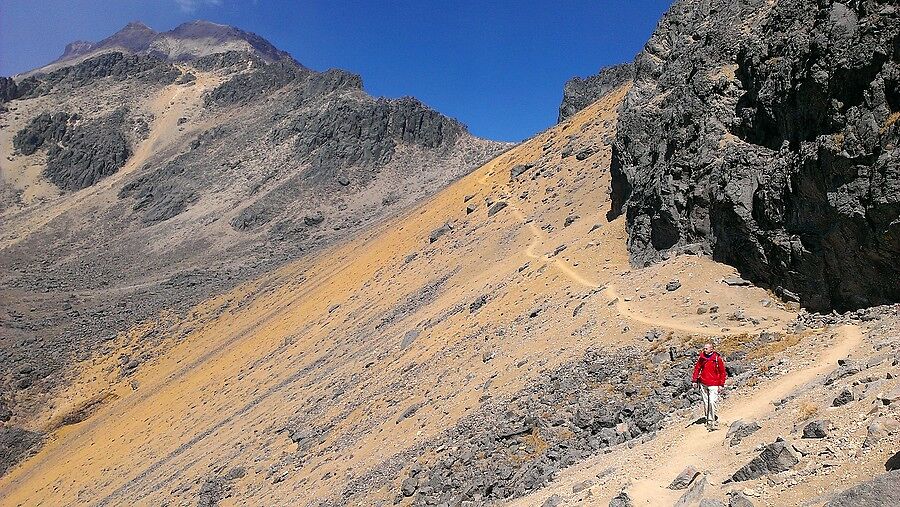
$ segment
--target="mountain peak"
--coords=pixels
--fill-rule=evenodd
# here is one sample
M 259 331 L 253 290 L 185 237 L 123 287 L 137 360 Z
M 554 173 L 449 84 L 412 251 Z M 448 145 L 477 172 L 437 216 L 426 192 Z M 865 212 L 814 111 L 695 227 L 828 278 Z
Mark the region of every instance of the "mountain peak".
M 68 61 L 109 50 L 124 50 L 131 53 L 150 53 L 174 61 L 190 60 L 211 54 L 236 50 L 253 53 L 267 61 L 293 60 L 288 53 L 282 51 L 260 36 L 234 27 L 205 20 L 193 20 L 181 24 L 169 31 L 158 32 L 139 21 L 132 21 L 110 36 L 96 43 L 85 41 L 76 41 L 67 45 L 62 55 L 50 66 L 57 66 Z
M 120 32 L 124 31 L 133 30 L 150 31 L 154 31 L 148 26 L 140 21 L 130 21 Z

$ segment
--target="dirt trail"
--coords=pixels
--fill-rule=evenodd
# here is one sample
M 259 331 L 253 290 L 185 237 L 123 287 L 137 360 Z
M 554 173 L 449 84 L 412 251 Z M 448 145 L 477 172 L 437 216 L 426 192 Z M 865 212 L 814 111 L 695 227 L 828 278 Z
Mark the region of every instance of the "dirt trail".
M 603 284 L 591 281 L 580 274 L 577 270 L 562 259 L 536 253 L 536 248 L 548 238 L 532 221 L 528 220 L 524 214 L 517 206 L 511 205 L 510 207 L 518 219 L 528 226 L 533 236 L 532 241 L 524 252 L 527 257 L 552 264 L 566 277 L 584 287 L 603 290 L 603 294 L 610 302 L 614 302 L 616 310 L 623 317 L 651 326 L 664 328 L 668 330 L 680 331 L 694 334 L 730 336 L 748 332 L 757 332 L 764 329 L 755 327 L 741 326 L 726 332 L 720 330 L 692 325 L 661 316 L 647 316 L 633 309 L 623 301 L 612 284 Z
M 834 367 L 838 359 L 846 357 L 862 340 L 861 332 L 856 325 L 846 325 L 838 329 L 839 341 L 832 346 L 825 349 L 819 358 L 809 366 L 770 380 L 745 393 L 737 394 L 729 398 L 728 402 L 721 412 L 722 429 L 715 433 L 715 438 L 709 438 L 705 426 L 696 424 L 685 428 L 677 423 L 657 437 L 667 443 L 664 450 L 665 460 L 656 460 L 659 466 L 639 471 L 640 476 L 630 469 L 634 480 L 628 492 L 636 505 L 658 505 L 676 501 L 683 492 L 665 489 L 670 481 L 688 465 L 701 466 L 708 464 L 711 457 L 722 453 L 722 431 L 732 422 L 739 419 L 761 419 L 773 409 L 773 402 L 785 398 L 798 388 Z M 729 477 L 730 468 L 713 469 L 708 477 L 711 486 L 716 487 Z

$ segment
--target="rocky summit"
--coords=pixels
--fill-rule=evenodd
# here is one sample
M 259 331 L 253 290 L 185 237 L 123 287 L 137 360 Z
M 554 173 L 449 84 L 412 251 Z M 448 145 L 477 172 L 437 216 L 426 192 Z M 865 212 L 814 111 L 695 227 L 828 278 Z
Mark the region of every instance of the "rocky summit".
M 72 42 L 58 61 L 0 83 L 0 505 L 575 506 L 675 506 L 895 505 L 900 485 L 900 278 L 898 274 L 898 8 L 888 1 L 680 0 L 673 3 L 636 59 L 566 83 L 557 124 L 517 145 L 475 138 L 464 125 L 414 98 L 373 98 L 350 70 L 312 70 L 250 32 L 198 20 L 161 33 L 136 22 L 100 42 Z M 714 421 L 707 421 L 692 374 L 706 343 L 713 343 L 727 375 Z

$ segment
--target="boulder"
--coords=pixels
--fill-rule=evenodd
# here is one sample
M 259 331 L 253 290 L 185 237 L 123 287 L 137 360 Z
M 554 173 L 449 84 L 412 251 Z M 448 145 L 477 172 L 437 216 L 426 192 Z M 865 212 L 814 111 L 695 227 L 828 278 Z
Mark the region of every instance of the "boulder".
M 853 375 L 861 371 L 860 367 L 853 361 L 846 361 L 835 370 L 826 376 L 824 383 L 827 386 L 832 384 L 838 380 L 848 376 Z
M 845 388 L 837 397 L 835 397 L 832 403 L 832 406 L 837 407 L 842 406 L 854 401 L 854 397 L 853 393 L 849 388 Z
M 554 494 L 549 497 L 543 502 L 542 507 L 558 507 L 564 503 L 562 498 L 558 494 Z
M 487 216 L 490 217 L 497 213 L 508 206 L 507 202 L 503 201 L 497 201 L 490 205 L 487 211 Z
M 755 458 L 732 475 L 732 480 L 737 482 L 755 479 L 769 474 L 786 471 L 790 469 L 799 462 L 799 458 L 795 454 L 791 446 L 782 439 L 766 446 L 758 457 Z
M 892 507 L 900 505 L 900 471 L 894 470 L 878 476 L 871 480 L 848 489 L 835 496 L 832 500 L 825 504 L 825 507 L 858 507 L 862 506 L 877 507 Z
M 517 164 L 510 169 L 510 178 L 511 180 L 515 179 L 522 174 L 535 166 L 532 164 Z
M 440 237 L 446 234 L 452 230 L 452 226 L 448 223 L 446 223 L 441 226 L 431 231 L 429 235 L 429 243 L 433 243 L 437 241 Z
M 755 507 L 752 501 L 747 498 L 743 493 L 739 491 L 735 491 L 730 494 L 729 499 L 728 507 Z

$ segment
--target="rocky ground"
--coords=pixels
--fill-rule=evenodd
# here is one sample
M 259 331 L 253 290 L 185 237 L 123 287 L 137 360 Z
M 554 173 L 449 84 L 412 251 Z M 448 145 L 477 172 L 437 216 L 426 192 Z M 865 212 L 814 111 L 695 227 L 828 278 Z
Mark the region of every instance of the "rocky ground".
M 797 323 L 814 331 L 777 356 L 767 356 L 763 375 L 749 368 L 726 385 L 728 395 L 723 403 L 721 429 L 710 433 L 695 423 L 699 413 L 696 406 L 667 418 L 667 426 L 645 442 L 611 449 L 608 454 L 595 456 L 558 474 L 550 486 L 511 505 L 627 505 L 610 499 L 629 499 L 630 505 L 724 505 L 890 505 L 897 497 L 896 483 L 883 485 L 848 504 L 843 489 L 897 469 L 896 455 L 900 440 L 896 397 L 900 392 L 895 373 L 900 362 L 894 351 L 898 318 L 897 307 L 883 307 L 830 319 L 801 315 Z

